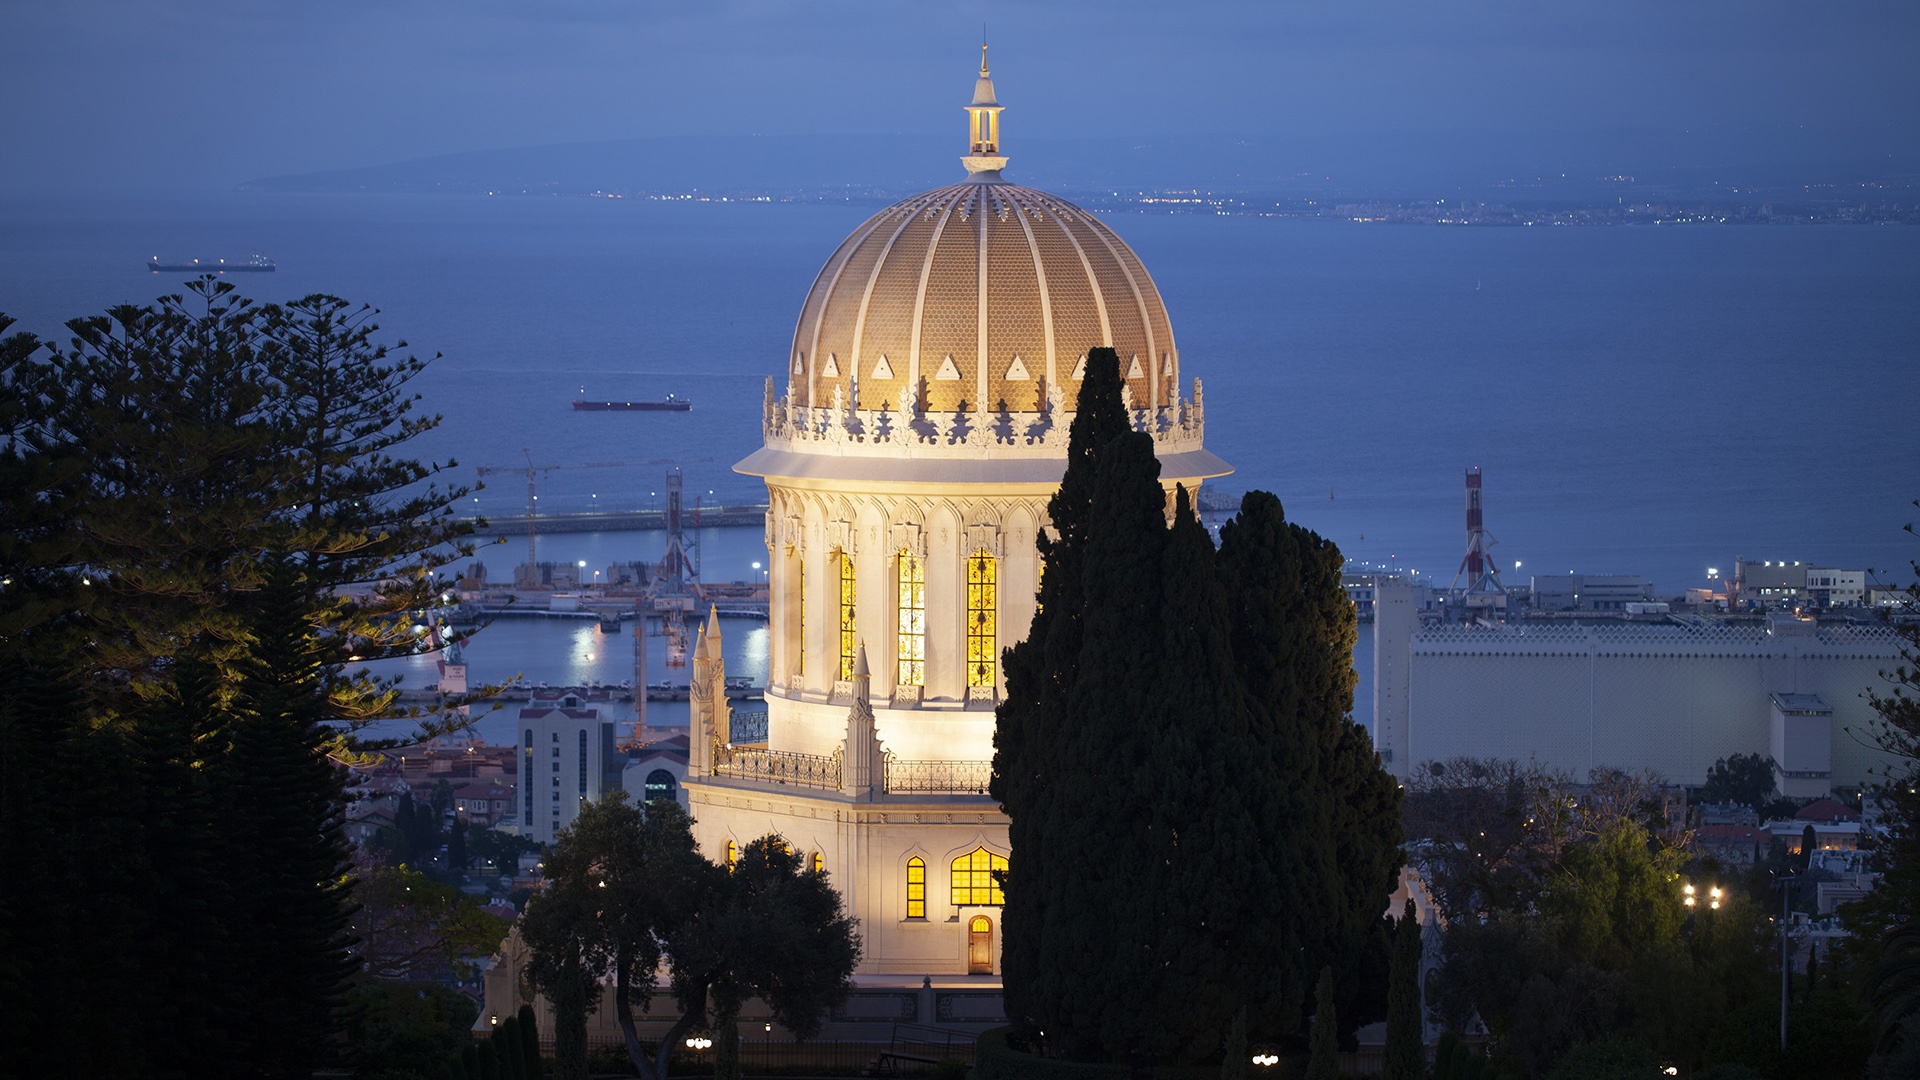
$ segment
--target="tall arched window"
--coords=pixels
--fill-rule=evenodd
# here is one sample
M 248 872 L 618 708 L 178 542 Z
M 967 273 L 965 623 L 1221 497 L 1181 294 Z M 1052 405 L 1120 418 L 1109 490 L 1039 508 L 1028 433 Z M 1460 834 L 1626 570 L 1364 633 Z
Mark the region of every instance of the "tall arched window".
M 837 552 L 839 580 L 839 681 L 852 680 L 857 648 L 857 635 L 855 613 L 856 598 L 854 564 L 849 554 L 843 549 Z
M 923 562 L 909 551 L 903 550 L 898 555 L 897 596 L 897 653 L 898 659 L 897 684 L 903 686 L 924 686 L 925 636 L 925 577 Z
M 796 622 L 796 660 L 795 673 L 804 676 L 805 672 L 806 638 L 806 579 L 804 558 L 797 558 L 795 562 L 797 603 Z
M 824 857 L 822 853 L 818 851 L 814 851 L 811 856 L 810 863 L 811 870 L 817 874 L 823 874 L 825 870 Z
M 993 875 L 994 871 L 1005 872 L 1008 867 L 1008 859 L 981 847 L 955 860 L 951 868 L 952 903 L 956 906 L 1004 906 L 1004 896 L 1000 885 Z
M 906 893 L 907 919 L 924 919 L 926 915 L 926 866 L 924 860 L 916 856 L 907 860 Z
M 996 590 L 997 566 L 993 555 L 983 548 L 969 557 L 967 571 L 967 683 L 969 687 L 994 687 L 997 667 Z
M 737 863 L 738 849 L 735 842 L 730 838 L 725 842 L 724 853 L 724 864 L 727 871 L 732 872 L 735 868 Z

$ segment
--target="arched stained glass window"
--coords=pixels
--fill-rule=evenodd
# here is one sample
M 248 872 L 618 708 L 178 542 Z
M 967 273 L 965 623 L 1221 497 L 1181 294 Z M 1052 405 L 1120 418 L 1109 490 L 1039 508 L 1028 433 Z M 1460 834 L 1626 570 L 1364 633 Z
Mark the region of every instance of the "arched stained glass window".
M 923 562 L 910 552 L 903 549 L 898 556 L 897 595 L 897 684 L 903 686 L 924 686 L 925 639 L 925 576 Z
M 924 860 L 916 856 L 909 859 L 907 865 L 906 891 L 907 919 L 924 919 L 926 915 L 926 866 Z
M 994 871 L 1006 872 L 1008 865 L 1008 859 L 981 847 L 955 860 L 951 868 L 952 903 L 956 906 L 1004 906 L 1004 897 L 1000 885 L 993 875 Z
M 969 687 L 994 687 L 997 667 L 996 589 L 997 569 L 995 557 L 984 548 L 969 556 L 967 568 L 967 683 Z
M 854 564 L 849 554 L 843 549 L 837 552 L 839 583 L 839 681 L 852 680 L 857 648 L 857 638 L 855 604 L 856 598 Z

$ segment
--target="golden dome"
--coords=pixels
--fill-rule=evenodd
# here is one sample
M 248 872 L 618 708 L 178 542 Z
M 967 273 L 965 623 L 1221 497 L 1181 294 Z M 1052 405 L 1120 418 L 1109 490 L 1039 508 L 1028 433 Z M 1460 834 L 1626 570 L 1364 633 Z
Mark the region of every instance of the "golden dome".
M 797 398 L 824 405 L 839 386 L 862 403 L 932 413 L 1041 409 L 1049 385 L 1057 387 L 1069 405 L 1077 398 L 1080 361 L 1089 348 L 1108 345 L 1119 352 L 1134 403 L 1152 408 L 1174 401 L 1180 364 L 1168 314 L 1149 274 L 1129 247 L 1095 216 L 1060 198 L 981 173 L 975 179 L 913 196 L 874 215 L 848 238 L 820 272 L 802 309 L 790 358 L 790 382 Z
M 1167 312 L 1149 274 L 1129 247 L 1094 215 L 1056 196 L 1002 181 L 998 103 L 982 48 L 982 66 L 969 112 L 968 180 L 902 200 L 873 216 L 842 243 L 817 277 L 804 303 L 787 364 L 785 395 L 768 378 L 763 406 L 764 447 L 734 467 L 750 475 L 839 481 L 1057 484 L 1062 474 L 1087 351 L 1102 346 L 1117 350 L 1125 379 L 1124 397 L 1136 430 L 1152 434 L 1165 478 L 1190 482 L 1229 474 L 1232 468 L 1204 449 L 1204 412 L 1199 379 L 1180 394 L 1180 360 Z

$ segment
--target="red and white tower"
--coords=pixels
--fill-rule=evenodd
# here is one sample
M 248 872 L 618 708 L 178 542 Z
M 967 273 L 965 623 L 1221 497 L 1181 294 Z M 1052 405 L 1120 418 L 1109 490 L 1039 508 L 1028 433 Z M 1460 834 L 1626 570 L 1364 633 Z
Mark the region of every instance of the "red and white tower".
M 1506 591 L 1498 575 L 1497 567 L 1490 550 L 1498 542 L 1484 530 L 1482 511 L 1482 474 L 1477 466 L 1465 472 L 1465 492 L 1467 549 L 1450 590 L 1462 597 L 1469 608 L 1505 608 Z M 1468 583 L 1464 594 L 1459 593 L 1462 578 Z

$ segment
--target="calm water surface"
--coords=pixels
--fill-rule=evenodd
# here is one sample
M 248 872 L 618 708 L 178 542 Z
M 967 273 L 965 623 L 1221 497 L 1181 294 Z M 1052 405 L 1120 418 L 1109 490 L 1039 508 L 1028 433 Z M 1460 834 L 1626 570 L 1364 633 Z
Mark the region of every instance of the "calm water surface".
M 1475 464 L 1486 471 L 1486 518 L 1506 570 L 1647 574 L 1666 592 L 1704 583 L 1705 570 L 1743 556 L 1875 568 L 1902 581 L 1918 548 L 1902 529 L 1920 492 L 1920 451 L 1908 435 L 1920 349 L 1920 229 L 1863 227 L 1458 228 L 1119 214 L 1107 219 L 1138 251 L 1163 293 L 1187 367 L 1208 388 L 1208 445 L 1239 470 L 1223 487 L 1277 491 L 1292 517 L 1334 539 L 1349 556 L 1417 569 L 1446 584 L 1463 551 L 1460 472 Z M 268 301 L 323 291 L 378 305 L 384 327 L 423 354 L 443 353 L 419 384 L 424 407 L 447 418 L 421 450 L 461 464 L 549 464 L 683 461 L 690 496 L 754 500 L 757 483 L 728 469 L 756 445 L 762 380 L 781 370 L 801 301 L 820 265 L 870 208 L 446 196 L 231 195 L 195 200 L 0 204 L 0 309 L 47 336 L 67 318 L 178 289 L 179 275 L 149 275 L 145 259 L 271 254 L 281 271 L 234 278 L 246 293 Z M 543 509 L 651 504 L 663 465 L 559 470 L 542 482 Z M 579 664 L 572 634 L 496 629 L 501 653 L 476 643 L 475 665 L 556 675 Z M 622 533 L 543 540 L 543 558 L 658 558 L 658 537 Z M 714 530 L 706 545 L 709 577 L 748 578 L 758 530 Z M 660 397 L 671 391 L 697 402 L 688 414 L 573 414 L 573 397 Z M 518 512 L 526 491 L 511 475 L 468 497 L 481 512 Z M 499 575 L 524 557 L 512 546 L 483 555 Z

